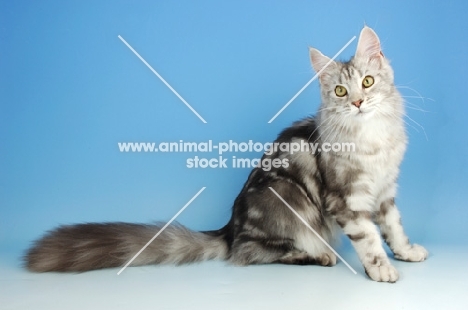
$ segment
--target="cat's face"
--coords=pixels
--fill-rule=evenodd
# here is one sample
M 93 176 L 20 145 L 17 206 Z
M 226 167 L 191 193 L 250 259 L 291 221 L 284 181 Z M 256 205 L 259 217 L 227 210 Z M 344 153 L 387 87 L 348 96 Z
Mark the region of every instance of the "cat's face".
M 356 54 L 349 62 L 333 62 L 326 66 L 330 59 L 312 47 L 310 51 L 312 64 L 315 70 L 320 73 L 319 77 L 322 97 L 321 113 L 348 121 L 355 121 L 368 120 L 377 116 L 390 116 L 399 114 L 401 104 L 399 95 L 393 83 L 393 72 L 388 62 L 382 54 L 378 37 L 372 29 L 365 27 L 362 31 L 360 36 Z

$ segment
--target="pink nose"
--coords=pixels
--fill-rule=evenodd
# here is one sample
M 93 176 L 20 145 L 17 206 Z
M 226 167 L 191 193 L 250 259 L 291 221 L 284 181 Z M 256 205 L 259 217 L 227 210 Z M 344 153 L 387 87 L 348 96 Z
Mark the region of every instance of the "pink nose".
M 364 100 L 360 99 L 351 103 L 358 108 L 360 107 L 363 101 Z

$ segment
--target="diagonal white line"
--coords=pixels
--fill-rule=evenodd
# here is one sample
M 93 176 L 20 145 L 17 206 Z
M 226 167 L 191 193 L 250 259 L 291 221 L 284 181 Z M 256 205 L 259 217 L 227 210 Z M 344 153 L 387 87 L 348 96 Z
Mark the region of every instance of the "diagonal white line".
M 272 123 L 295 99 L 319 76 L 326 67 L 330 64 L 356 39 L 356 36 L 353 36 L 335 55 L 331 58 L 321 70 L 314 75 L 312 79 L 307 82 L 286 104 L 268 121 L 268 123 Z
M 135 49 L 134 50 L 132 46 L 130 46 L 119 34 L 118 37 L 135 55 L 153 72 L 170 90 L 188 107 L 203 123 L 207 123 L 199 113 L 180 95 L 179 94 L 168 82 L 143 59 Z
M 268 188 L 288 207 L 303 223 L 306 227 L 310 230 L 328 247 L 345 265 L 355 274 L 357 274 L 357 272 L 339 255 L 322 237 L 304 220 L 287 202 L 271 187 Z
M 172 223 L 189 205 L 200 195 L 202 191 L 206 189 L 206 187 L 204 187 L 199 190 L 197 194 L 190 199 L 171 219 L 170 221 L 165 224 L 151 240 L 147 242 L 145 246 L 138 252 L 136 253 L 132 259 L 125 264 L 117 274 L 118 275 L 119 275 L 137 258 L 154 240 Z

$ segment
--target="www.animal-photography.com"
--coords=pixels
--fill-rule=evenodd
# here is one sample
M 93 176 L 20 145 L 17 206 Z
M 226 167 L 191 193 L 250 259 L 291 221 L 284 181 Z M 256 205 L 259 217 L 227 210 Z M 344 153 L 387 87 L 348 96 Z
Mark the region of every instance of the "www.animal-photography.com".
M 464 1 L 220 1 L 53 1 L 0 2 L 0 207 L 0 303 L 3 309 L 126 309 L 130 308 L 153 309 L 465 309 L 468 305 L 463 282 L 468 276 L 467 269 L 457 265 L 468 259 L 467 225 L 468 144 L 464 92 L 468 64 L 465 55 L 468 44 L 466 13 L 468 6 Z

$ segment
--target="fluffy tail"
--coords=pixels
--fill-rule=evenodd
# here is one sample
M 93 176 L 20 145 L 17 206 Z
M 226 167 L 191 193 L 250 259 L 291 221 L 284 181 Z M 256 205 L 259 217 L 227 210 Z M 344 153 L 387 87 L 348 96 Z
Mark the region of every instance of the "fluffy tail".
M 104 268 L 123 266 L 154 237 L 163 226 L 162 224 L 150 225 L 123 223 L 88 223 L 60 227 L 46 234 L 43 238 L 38 240 L 27 253 L 25 257 L 26 266 L 30 271 L 39 272 L 57 271 L 62 272 L 78 272 Z M 131 266 L 154 264 L 181 264 L 212 259 L 225 259 L 228 249 L 222 230 L 210 232 L 198 232 L 192 231 L 180 225 L 170 225 L 132 262 Z

